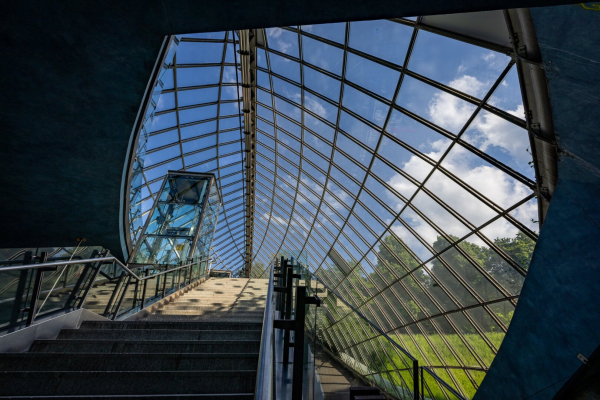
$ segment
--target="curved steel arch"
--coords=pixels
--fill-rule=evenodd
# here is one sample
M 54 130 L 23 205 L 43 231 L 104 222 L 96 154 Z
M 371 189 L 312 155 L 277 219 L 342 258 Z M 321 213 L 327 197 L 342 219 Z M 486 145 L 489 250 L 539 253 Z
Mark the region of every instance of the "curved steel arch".
M 386 327 L 382 332 L 395 335 L 405 348 L 415 348 L 422 363 L 448 376 L 454 387 L 465 396 L 473 395 L 498 348 L 498 339 L 506 333 L 527 269 L 530 253 L 517 255 L 510 245 L 533 247 L 552 193 L 553 182 L 551 125 L 538 115 L 547 105 L 531 103 L 532 80 L 522 66 L 531 64 L 505 38 L 511 31 L 505 26 L 481 39 L 469 29 L 469 18 L 457 25 L 455 16 L 343 23 L 343 35 L 335 42 L 330 34 L 335 25 L 288 27 L 240 31 L 241 79 L 232 84 L 224 79 L 228 40 L 193 38 L 195 45 L 223 43 L 219 82 L 190 86 L 188 90 L 218 89 L 218 100 L 155 111 L 157 117 L 176 112 L 178 140 L 145 152 L 152 158 L 178 148 L 180 155 L 157 162 L 158 167 L 171 165 L 176 160 L 194 156 L 211 155 L 191 162 L 192 168 L 212 167 L 218 175 L 219 187 L 225 207 L 216 232 L 212 252 L 220 268 L 244 276 L 263 276 L 269 260 L 279 253 L 305 255 L 313 274 L 344 296 L 348 302 Z M 467 75 L 457 71 L 453 81 L 419 67 L 418 62 L 432 42 L 445 39 L 447 46 L 456 46 L 458 60 L 462 51 L 498 60 L 500 67 Z M 406 48 L 400 61 L 391 62 L 387 53 L 377 53 L 377 46 L 399 45 L 400 36 L 372 37 L 373 47 L 361 47 L 352 31 L 365 36 L 378 24 L 404 37 Z M 226 116 L 219 111 L 233 101 L 223 99 L 221 94 L 227 85 L 236 89 L 240 139 L 220 141 L 231 129 L 219 129 Z M 508 145 L 493 137 L 493 125 L 529 142 L 534 174 L 527 170 Z M 182 138 L 181 129 L 215 122 L 217 131 L 197 136 L 195 142 L 214 136 L 215 143 L 184 153 L 190 139 Z M 217 105 L 216 116 L 181 124 L 180 113 Z M 310 55 L 307 46 L 342 55 L 337 70 Z M 327 327 L 337 348 L 347 348 L 337 327 L 346 324 L 342 316 Z M 441 101 L 457 115 L 442 116 L 460 121 L 451 128 L 433 106 Z M 152 199 L 150 186 L 161 179 L 155 172 L 148 181 L 142 168 L 143 186 L 149 193 L 142 201 Z M 174 55 L 173 71 L 183 68 L 211 68 L 215 63 L 178 65 Z M 504 94 L 517 109 L 504 107 L 497 95 L 508 86 Z M 351 344 L 360 352 L 368 352 L 369 340 Z M 535 223 L 524 218 L 536 206 L 540 216 Z M 150 132 L 150 136 L 168 135 L 169 126 Z M 179 93 L 177 80 L 173 89 L 162 90 L 162 94 Z M 485 181 L 469 175 L 473 170 L 489 178 Z M 418 93 L 432 93 L 428 99 L 419 100 Z M 472 86 L 457 84 L 458 78 L 469 81 Z M 334 94 L 322 91 L 329 86 L 337 88 Z M 537 111 L 519 115 L 521 109 Z M 330 83 L 315 84 L 314 78 Z M 230 149 L 240 143 L 240 152 Z M 544 152 L 543 161 L 535 155 Z

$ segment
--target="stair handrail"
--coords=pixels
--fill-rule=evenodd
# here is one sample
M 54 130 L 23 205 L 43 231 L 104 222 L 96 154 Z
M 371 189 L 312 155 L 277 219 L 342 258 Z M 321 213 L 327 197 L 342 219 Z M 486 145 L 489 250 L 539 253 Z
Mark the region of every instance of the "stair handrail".
M 275 311 L 274 280 L 274 265 L 271 265 L 271 269 L 266 299 L 265 310 L 263 320 L 263 326 L 260 345 L 259 361 L 257 371 L 257 375 L 254 400 L 270 400 L 274 398 L 274 391 L 273 389 L 274 383 L 273 379 L 275 354 L 274 353 L 274 315 Z
M 142 281 L 167 273 L 191 266 L 203 262 L 212 260 L 212 258 L 207 258 L 186 264 L 150 275 L 141 277 L 139 276 L 114 256 L 104 256 L 106 257 L 101 257 L 86 259 L 82 259 L 67 261 L 60 261 L 32 264 L 4 267 L 0 267 L 0 273 L 7 271 L 35 269 L 44 267 L 63 266 L 77 264 L 82 264 L 94 262 L 106 262 L 113 261 L 120 265 L 123 269 L 135 278 Z
M 452 387 L 434 372 L 433 370 L 426 366 L 420 366 L 421 374 L 421 393 L 423 394 L 423 398 L 425 398 L 425 394 L 424 389 L 425 389 L 426 381 L 424 377 L 423 371 L 427 372 L 436 382 L 442 386 L 449 392 L 454 396 L 455 396 L 457 400 L 468 400 L 459 393 Z

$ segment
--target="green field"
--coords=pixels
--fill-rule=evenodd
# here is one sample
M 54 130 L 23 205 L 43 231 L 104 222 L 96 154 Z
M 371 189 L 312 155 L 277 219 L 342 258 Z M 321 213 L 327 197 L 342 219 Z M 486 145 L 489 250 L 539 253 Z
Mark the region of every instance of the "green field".
M 420 361 L 419 365 L 434 366 L 446 365 L 452 367 L 472 367 L 477 368 L 481 367 L 472 353 L 475 352 L 486 367 L 490 366 L 494 356 L 490 348 L 477 333 L 463 335 L 471 350 L 457 334 L 446 334 L 442 336 L 437 334 L 426 335 L 420 334 L 413 335 L 405 334 L 390 336 L 394 340 Z M 440 368 L 435 368 L 434 372 L 450 385 L 456 388 L 458 384 L 465 395 L 471 399 L 475 393 L 477 387 L 484 378 L 485 373 L 481 371 L 469 370 L 470 379 L 462 368 L 445 370 Z M 388 354 L 392 355 L 393 359 L 388 361 L 385 369 L 393 369 L 403 365 L 399 355 L 395 354 L 391 345 L 386 347 Z M 491 332 L 485 335 L 498 348 L 504 337 L 504 333 Z M 446 399 L 437 384 L 429 384 L 434 399 Z M 434 382 L 432 377 L 425 382 Z M 457 357 L 462 360 L 462 364 L 458 361 Z

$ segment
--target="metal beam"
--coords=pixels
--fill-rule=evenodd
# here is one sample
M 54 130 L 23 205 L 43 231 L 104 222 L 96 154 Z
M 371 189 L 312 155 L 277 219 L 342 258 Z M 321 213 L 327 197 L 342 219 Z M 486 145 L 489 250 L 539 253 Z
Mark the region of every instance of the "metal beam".
M 242 79 L 242 92 L 244 120 L 244 139 L 246 159 L 245 169 L 246 199 L 246 225 L 245 230 L 246 234 L 245 265 L 245 274 L 249 278 L 251 269 L 253 245 L 255 172 L 256 160 L 256 30 L 239 30 L 240 44 L 240 51 Z

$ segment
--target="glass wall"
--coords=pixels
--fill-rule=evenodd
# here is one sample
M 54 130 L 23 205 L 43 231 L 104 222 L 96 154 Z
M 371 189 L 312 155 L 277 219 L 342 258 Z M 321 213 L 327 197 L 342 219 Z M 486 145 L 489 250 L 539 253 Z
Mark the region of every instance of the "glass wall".
M 302 256 L 312 272 L 434 372 L 468 398 L 474 394 L 498 350 L 514 312 L 539 231 L 535 176 L 518 77 L 510 51 L 500 52 L 480 41 L 481 46 L 442 35 L 420 23 L 422 18 L 256 29 L 256 101 L 256 149 L 244 149 L 237 33 L 227 32 L 177 36 L 177 51 L 168 63 L 163 87 L 141 156 L 139 189 L 140 221 L 144 221 L 167 170 L 214 171 L 222 204 L 215 230 L 212 253 L 217 269 L 239 271 L 245 266 L 245 150 L 256 152 L 256 175 L 252 275 L 260 278 L 275 255 L 291 251 Z M 331 310 L 331 326 L 346 326 L 347 312 Z M 330 331 L 331 347 L 344 348 L 343 338 Z
M 527 270 L 538 232 L 535 180 L 518 79 L 512 59 L 507 55 L 419 29 L 414 20 L 389 20 L 264 29 L 263 43 L 257 50 L 257 176 L 253 276 L 258 276 L 276 253 L 292 248 L 306 253 L 312 272 L 383 329 L 392 338 L 466 397 L 472 397 L 498 350 L 511 319 Z M 331 326 L 352 325 L 345 311 L 331 312 Z M 333 348 L 347 348 L 341 336 L 333 331 L 327 334 Z M 390 373 L 400 362 L 382 366 L 380 373 Z M 370 353 L 366 344 L 356 344 L 358 353 Z
M 195 261 L 201 261 L 197 257 L 201 252 L 207 259 L 207 250 L 210 246 L 213 234 L 208 234 L 207 228 L 212 233 L 220 203 L 213 176 L 206 174 L 195 174 L 184 172 L 171 172 L 167 174 L 157 200 L 153 206 L 151 215 L 144 226 L 130 260 L 133 264 L 148 264 L 175 265 L 187 263 L 192 256 Z M 202 249 L 194 248 L 200 235 Z
M 240 112 L 241 92 L 241 74 L 237 68 L 239 64 L 239 40 L 236 34 L 230 31 L 173 36 L 155 91 L 159 95 L 152 98 L 152 110 L 142 126 L 133 171 L 130 199 L 130 221 L 132 243 L 136 242 L 159 192 L 166 173 L 170 170 L 182 170 L 194 172 L 210 172 L 216 175 L 216 189 L 222 202 L 214 237 L 213 263 L 220 269 L 238 269 L 242 267 L 245 246 L 244 223 L 245 218 L 243 169 L 244 163 L 242 134 L 243 116 Z

